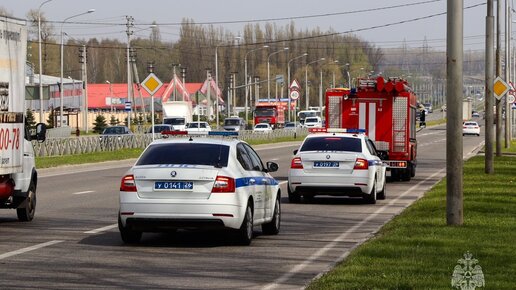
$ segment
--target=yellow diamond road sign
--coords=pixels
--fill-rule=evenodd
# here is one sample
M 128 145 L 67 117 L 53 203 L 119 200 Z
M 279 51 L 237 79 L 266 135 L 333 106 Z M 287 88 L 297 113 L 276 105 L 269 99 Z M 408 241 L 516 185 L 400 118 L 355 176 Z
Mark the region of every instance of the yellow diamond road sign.
M 152 95 L 158 91 L 163 84 L 153 73 L 150 73 L 147 77 L 141 84 L 144 89 Z
M 511 88 L 503 79 L 498 76 L 494 81 L 493 91 L 494 95 L 497 100 L 500 100 Z

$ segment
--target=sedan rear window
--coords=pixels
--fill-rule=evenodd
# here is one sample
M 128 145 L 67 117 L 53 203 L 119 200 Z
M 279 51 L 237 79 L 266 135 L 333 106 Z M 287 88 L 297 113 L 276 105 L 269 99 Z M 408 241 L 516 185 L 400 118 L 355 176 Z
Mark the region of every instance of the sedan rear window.
M 308 138 L 303 144 L 300 151 L 343 151 L 358 152 L 362 152 L 361 143 L 360 139 L 356 138 L 342 137 L 333 136 L 331 137 L 326 137 Z
M 229 152 L 229 146 L 217 144 L 184 143 L 183 143 L 169 143 L 165 144 L 156 144 L 148 147 L 139 159 L 136 165 L 172 164 L 201 165 L 208 165 L 218 167 L 227 167 Z

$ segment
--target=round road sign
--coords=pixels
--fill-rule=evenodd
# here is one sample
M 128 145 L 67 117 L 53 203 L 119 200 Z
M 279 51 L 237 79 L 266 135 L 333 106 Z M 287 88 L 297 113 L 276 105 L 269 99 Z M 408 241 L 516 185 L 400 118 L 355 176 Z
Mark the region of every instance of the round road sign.
M 299 91 L 295 90 L 292 90 L 290 93 L 290 98 L 293 100 L 297 100 L 299 97 L 300 96 Z
M 514 103 L 516 98 L 515 97 L 514 95 L 510 94 L 508 94 L 507 97 L 507 102 L 510 103 Z

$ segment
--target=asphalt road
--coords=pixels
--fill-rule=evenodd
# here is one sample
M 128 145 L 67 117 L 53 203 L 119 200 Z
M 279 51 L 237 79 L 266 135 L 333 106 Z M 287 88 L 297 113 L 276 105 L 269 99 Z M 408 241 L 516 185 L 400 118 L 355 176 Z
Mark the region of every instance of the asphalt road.
M 172 234 L 144 234 L 141 244 L 133 246 L 123 245 L 116 227 L 119 181 L 132 161 L 106 163 L 86 166 L 74 166 L 40 171 L 37 195 L 38 201 L 35 220 L 28 223 L 17 222 L 15 210 L 0 210 L 0 268 L 2 272 L 1 289 L 23 288 L 56 289 L 98 288 L 197 289 L 299 289 L 346 257 L 352 249 L 373 235 L 384 224 L 421 196 L 445 175 L 445 126 L 424 129 L 418 133 L 418 166 L 415 178 L 409 182 L 388 182 L 387 199 L 372 205 L 363 204 L 361 199 L 328 197 L 316 197 L 313 203 L 289 204 L 286 192 L 286 176 L 292 153 L 297 145 L 263 145 L 255 147 L 264 161 L 274 160 L 281 166 L 275 176 L 282 182 L 282 223 L 280 235 L 274 236 L 262 235 L 259 227 L 255 228 L 255 238 L 251 246 L 238 246 L 231 242 L 230 236 L 222 232 L 194 232 L 182 231 Z M 483 137 L 466 137 L 464 139 L 464 155 L 468 155 L 484 141 Z

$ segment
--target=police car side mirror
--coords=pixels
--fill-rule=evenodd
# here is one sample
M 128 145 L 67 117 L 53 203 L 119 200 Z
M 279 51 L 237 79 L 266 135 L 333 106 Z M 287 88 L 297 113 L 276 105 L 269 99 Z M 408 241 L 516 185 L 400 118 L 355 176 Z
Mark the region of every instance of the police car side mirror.
M 279 168 L 278 164 L 274 162 L 269 161 L 269 162 L 266 163 L 267 167 L 267 172 L 276 172 Z

